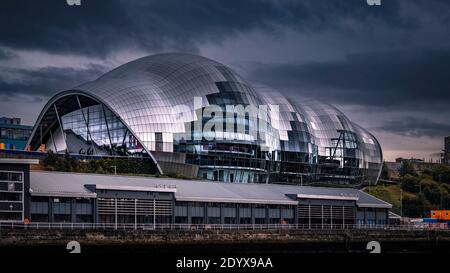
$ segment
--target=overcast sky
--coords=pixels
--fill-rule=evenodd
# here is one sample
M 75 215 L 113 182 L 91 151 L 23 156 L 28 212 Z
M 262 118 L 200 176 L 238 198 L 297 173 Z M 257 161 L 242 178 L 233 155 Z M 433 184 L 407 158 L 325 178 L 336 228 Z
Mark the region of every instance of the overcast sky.
M 33 124 L 46 101 L 57 92 L 94 79 L 117 66 L 142 56 L 164 52 L 186 52 L 202 55 L 226 64 L 251 81 L 267 84 L 297 100 L 316 99 L 333 104 L 342 110 L 348 117 L 371 131 L 381 141 L 386 161 L 398 157 L 436 158 L 443 147 L 443 137 L 450 134 L 450 0 L 381 0 L 382 6 L 368 6 L 365 0 L 193 0 L 165 1 L 135 0 L 81 0 L 81 6 L 68 6 L 65 0 L 34 1 L 16 0 L 2 0 L 0 8 L 0 116 L 21 117 L 26 124 Z

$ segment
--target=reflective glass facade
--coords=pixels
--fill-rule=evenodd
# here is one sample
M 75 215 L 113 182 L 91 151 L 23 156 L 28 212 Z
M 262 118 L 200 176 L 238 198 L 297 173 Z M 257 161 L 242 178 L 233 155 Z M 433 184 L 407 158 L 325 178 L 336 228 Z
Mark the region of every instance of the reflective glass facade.
M 65 115 L 61 119 L 63 128 L 66 133 L 66 141 L 69 152 L 79 154 L 114 155 L 125 156 L 144 152 L 143 147 L 137 139 L 132 135 L 124 124 L 109 110 L 101 104 L 99 104 L 74 111 Z
M 382 152 L 377 140 L 368 132 L 352 122 L 333 106 L 317 102 L 295 102 L 269 87 L 251 84 L 227 67 L 210 59 L 186 54 L 158 54 L 133 61 L 115 69 L 96 80 L 55 95 L 43 109 L 29 142 L 32 149 L 43 148 L 60 152 L 120 155 L 139 155 L 152 157 L 160 172 L 169 173 L 174 170 L 174 163 L 192 167 L 199 178 L 228 182 L 252 182 L 261 183 L 278 182 L 312 184 L 335 184 L 356 185 L 376 183 L 382 161 Z M 244 114 L 238 112 L 228 115 L 229 106 L 245 108 Z

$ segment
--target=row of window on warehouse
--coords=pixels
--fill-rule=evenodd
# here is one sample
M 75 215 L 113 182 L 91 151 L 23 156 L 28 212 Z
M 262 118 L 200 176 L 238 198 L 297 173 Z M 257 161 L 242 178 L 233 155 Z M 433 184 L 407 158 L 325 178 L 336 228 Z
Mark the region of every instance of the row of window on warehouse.
M 77 198 L 61 198 L 33 197 L 31 204 L 31 222 L 83 222 L 165 224 L 170 223 L 183 224 L 300 224 L 308 226 L 327 225 L 379 224 L 387 224 L 387 209 L 359 208 L 355 206 L 323 205 L 315 205 L 301 204 L 297 206 L 290 205 L 247 204 L 199 202 L 187 202 L 151 199 L 150 200 L 136 199 L 102 198 L 95 199 Z

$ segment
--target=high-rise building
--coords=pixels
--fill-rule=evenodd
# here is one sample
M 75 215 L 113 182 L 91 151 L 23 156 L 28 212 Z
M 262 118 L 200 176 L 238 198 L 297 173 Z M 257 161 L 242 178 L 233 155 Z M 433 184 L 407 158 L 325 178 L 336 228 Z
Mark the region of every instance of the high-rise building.
M 444 142 L 445 142 L 444 147 L 443 163 L 448 164 L 450 165 L 450 136 L 446 136 L 448 137 L 445 137 Z
M 0 150 L 24 150 L 26 146 L 27 141 L 30 135 L 32 130 L 32 126 L 21 125 L 21 118 L 16 118 L 0 117 Z

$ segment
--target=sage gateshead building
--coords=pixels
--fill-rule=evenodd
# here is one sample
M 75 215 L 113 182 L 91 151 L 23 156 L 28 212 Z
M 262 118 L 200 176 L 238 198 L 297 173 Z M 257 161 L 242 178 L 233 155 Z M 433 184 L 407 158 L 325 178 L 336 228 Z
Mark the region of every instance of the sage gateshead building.
M 382 167 L 382 151 L 376 138 L 366 130 L 348 119 L 341 111 L 331 105 L 316 101 L 296 101 L 267 86 L 248 82 L 230 68 L 218 62 L 196 55 L 169 53 L 144 57 L 125 64 L 107 73 L 95 80 L 56 94 L 45 106 L 38 118 L 27 144 L 31 151 L 52 151 L 61 153 L 150 158 L 156 172 L 163 174 L 180 174 L 184 176 L 206 180 L 241 183 L 285 183 L 309 185 L 341 185 L 357 187 L 376 183 Z

